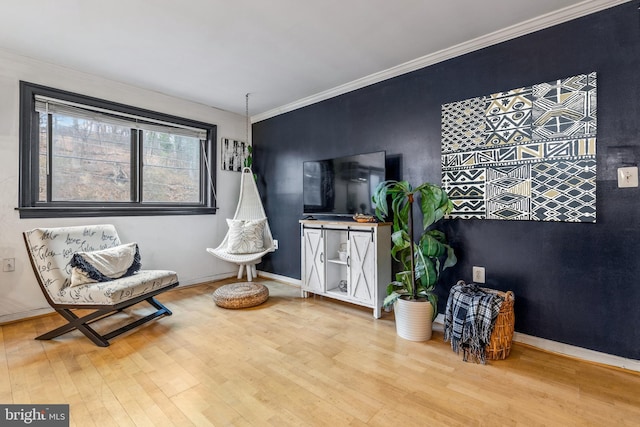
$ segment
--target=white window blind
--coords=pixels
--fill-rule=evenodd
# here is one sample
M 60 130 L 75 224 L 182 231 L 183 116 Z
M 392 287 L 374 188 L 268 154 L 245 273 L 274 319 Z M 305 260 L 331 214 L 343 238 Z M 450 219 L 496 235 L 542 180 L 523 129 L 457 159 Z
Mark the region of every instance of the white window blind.
M 47 113 L 63 115 L 115 125 L 150 131 L 166 133 L 174 135 L 197 138 L 201 140 L 206 140 L 207 136 L 206 130 L 186 126 L 127 113 L 105 109 L 93 106 L 76 103 L 73 102 L 36 95 L 35 98 L 35 110 L 40 113 Z

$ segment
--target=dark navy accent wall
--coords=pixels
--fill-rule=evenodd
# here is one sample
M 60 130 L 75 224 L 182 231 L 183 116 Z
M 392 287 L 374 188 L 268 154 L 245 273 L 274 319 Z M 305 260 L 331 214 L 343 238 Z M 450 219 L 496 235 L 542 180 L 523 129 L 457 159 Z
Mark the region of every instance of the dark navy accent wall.
M 399 159 L 401 178 L 416 184 L 426 181 L 441 183 L 440 140 L 441 104 L 594 71 L 598 73 L 597 194 L 597 224 L 483 220 L 449 220 L 442 224 L 459 256 L 459 263 L 442 277 L 439 312 L 443 312 L 449 288 L 460 278 L 469 281 L 473 264 L 486 267 L 487 286 L 516 292 L 516 331 L 632 359 L 640 359 L 640 192 L 638 188 L 617 189 L 616 168 L 640 163 L 640 17 L 637 0 L 490 47 L 253 124 L 255 166 L 273 234 L 279 240 L 280 249 L 265 259 L 264 270 L 300 279 L 300 242 L 298 222 L 302 214 L 302 161 L 381 150 Z

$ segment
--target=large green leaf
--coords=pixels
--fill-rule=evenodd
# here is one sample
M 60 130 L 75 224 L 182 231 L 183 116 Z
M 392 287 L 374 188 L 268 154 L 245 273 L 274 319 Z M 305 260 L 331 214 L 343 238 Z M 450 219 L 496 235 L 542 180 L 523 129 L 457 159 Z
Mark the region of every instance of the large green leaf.
M 438 313 L 437 312 L 437 304 L 438 298 L 436 294 L 432 293 L 428 293 L 427 296 L 427 297 L 432 305 L 434 309 L 433 312 L 433 319 L 434 321 Z
M 430 236 L 436 240 L 441 243 L 446 244 L 447 240 L 446 241 L 446 236 L 443 232 L 439 230 L 434 229 L 426 232 L 425 234 Z
M 431 191 L 429 185 L 421 185 L 420 188 L 420 202 L 421 212 L 423 216 L 423 230 L 425 230 L 431 225 L 435 222 L 435 210 L 437 207 L 432 196 L 431 195 Z
M 446 268 L 454 266 L 457 262 L 457 258 L 454 252 L 453 248 L 448 245 L 447 246 L 447 257 L 444 264 L 442 268 L 442 270 L 446 269 Z
M 377 185 L 372 195 L 372 200 L 376 206 L 376 215 L 379 220 L 384 220 L 389 214 L 389 207 L 387 201 L 388 196 L 391 196 L 392 200 L 392 204 L 397 200 L 402 201 L 405 194 L 411 191 L 411 188 L 408 182 L 404 181 L 386 180 Z M 395 213 L 393 209 L 391 211 Z
M 393 232 L 391 237 L 393 245 L 391 251 L 393 258 L 398 261 L 402 261 L 403 256 L 402 252 L 409 248 L 410 242 L 408 235 L 404 230 Z
M 425 233 L 421 238 L 419 244 L 419 248 L 423 256 L 431 258 L 438 258 L 446 254 L 446 246 L 442 243 L 430 233 Z
M 388 211 L 387 196 L 388 192 L 387 191 L 388 188 L 385 184 L 384 186 L 385 182 L 381 182 L 375 189 L 372 195 L 372 200 L 376 207 L 375 213 L 377 218 L 382 221 L 387 217 L 389 213 Z
M 401 295 L 395 292 L 391 292 L 387 297 L 386 296 L 383 302 L 383 306 L 386 308 L 393 305 L 395 302 Z
M 417 261 L 415 267 L 415 276 L 418 283 L 416 286 L 426 290 L 432 290 L 437 282 L 438 276 L 438 270 L 436 269 L 435 260 L 428 257 L 424 257 L 421 253 L 416 254 Z
M 396 292 L 404 294 L 411 294 L 413 290 L 411 277 L 412 273 L 411 271 L 404 271 L 396 273 L 396 280 L 391 283 L 387 288 L 387 294 L 390 294 L 392 292 Z

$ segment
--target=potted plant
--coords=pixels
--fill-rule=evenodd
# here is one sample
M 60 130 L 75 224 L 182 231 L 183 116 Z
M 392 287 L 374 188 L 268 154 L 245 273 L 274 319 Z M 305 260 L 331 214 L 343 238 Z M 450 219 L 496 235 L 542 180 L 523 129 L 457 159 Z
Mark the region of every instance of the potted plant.
M 443 232 L 432 227 L 453 209 L 453 205 L 445 191 L 437 185 L 424 183 L 414 188 L 406 181 L 387 180 L 382 182 L 375 188 L 372 199 L 376 206 L 376 217 L 381 220 L 389 216 L 388 196 L 390 198 L 393 217 L 392 245 L 391 256 L 402 265 L 401 271 L 396 274 L 395 280 L 387 286 L 387 296 L 384 301 L 385 309 L 393 304 L 396 320 L 397 334 L 404 338 L 415 341 L 423 341 L 431 338 L 432 322 L 437 312 L 437 296 L 433 291 L 443 270 L 456 264 L 457 259 Z M 414 203 L 418 204 L 422 217 L 422 231 L 417 242 L 414 241 L 414 228 L 413 209 Z
M 244 162 L 243 166 L 245 167 L 252 168 L 253 160 L 252 154 L 253 150 L 253 148 L 251 145 L 247 145 L 246 150 L 247 148 L 247 154 L 244 160 Z

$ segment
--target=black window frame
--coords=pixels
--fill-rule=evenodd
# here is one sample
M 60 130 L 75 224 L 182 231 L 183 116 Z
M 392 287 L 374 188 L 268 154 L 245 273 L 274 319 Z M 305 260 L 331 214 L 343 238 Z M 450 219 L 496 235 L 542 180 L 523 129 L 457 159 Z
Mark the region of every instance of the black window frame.
M 217 209 L 215 196 L 216 192 L 215 166 L 217 163 L 215 145 L 217 138 L 217 125 L 211 124 L 123 104 L 28 82 L 20 81 L 19 166 L 19 197 L 18 210 L 21 218 L 90 217 L 123 216 L 192 215 L 215 214 Z M 35 95 L 42 96 L 149 119 L 151 124 L 156 121 L 205 130 L 207 135 L 204 145 L 204 155 L 201 155 L 200 174 L 201 200 L 197 203 L 154 203 L 138 201 L 124 202 L 83 202 L 71 201 L 43 202 L 39 200 L 39 115 L 35 107 Z M 132 148 L 132 156 L 136 158 L 136 172 L 141 171 L 141 160 Z M 142 183 L 136 180 L 136 187 L 131 190 L 140 194 Z

